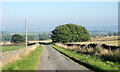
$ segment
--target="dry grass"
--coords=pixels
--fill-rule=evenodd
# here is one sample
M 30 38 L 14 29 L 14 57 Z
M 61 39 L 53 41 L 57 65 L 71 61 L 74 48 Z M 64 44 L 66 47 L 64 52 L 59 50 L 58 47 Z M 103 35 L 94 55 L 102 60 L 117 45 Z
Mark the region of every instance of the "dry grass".
M 88 54 L 97 56 L 105 59 L 106 60 L 116 62 L 120 62 L 120 49 L 119 48 L 114 50 L 105 49 L 103 48 L 99 45 L 95 48 L 90 47 L 90 48 L 86 45 L 85 47 L 75 46 L 77 45 L 70 46 L 64 45 L 66 44 L 59 43 L 55 43 L 56 46 L 64 48 L 68 50 L 77 52 L 78 53 Z
M 104 36 L 100 36 L 96 37 L 92 37 L 91 40 L 92 41 L 111 41 L 118 40 L 118 36 L 110 36 L 102 37 Z
M 78 53 L 82 53 L 87 54 L 94 55 L 109 61 L 118 62 L 120 62 L 120 48 L 118 48 L 114 50 L 106 49 L 101 47 L 103 46 L 100 45 L 105 44 L 111 46 L 118 46 L 119 44 L 118 40 L 118 36 L 109 36 L 107 37 L 96 37 L 91 39 L 91 41 L 85 42 L 78 42 L 66 43 L 69 44 L 77 44 L 84 45 L 82 44 L 86 45 L 83 47 L 75 45 L 68 46 L 65 44 L 59 43 L 55 43 L 55 45 L 69 50 L 74 51 Z M 97 47 L 94 48 L 92 47 L 89 48 L 89 46 L 88 48 L 89 44 L 97 44 Z
M 30 43 L 36 43 L 40 42 L 45 43 L 49 43 L 53 41 L 51 40 L 42 40 L 40 41 L 27 41 Z
M 0 42 L 0 45 L 8 45 L 13 44 L 9 41 L 5 42 Z
M 104 44 L 112 46 L 118 46 L 119 45 L 118 40 L 114 40 L 116 41 L 94 41 L 82 42 L 73 42 L 69 44 L 86 44 L 87 45 L 92 43 L 99 44 Z
M 105 37 L 97 37 L 91 38 L 91 41 L 83 42 L 73 42 L 68 44 L 86 44 L 87 45 L 92 43 L 99 44 L 104 44 L 112 46 L 118 46 L 119 44 L 118 40 L 118 36 L 109 36 Z
M 86 53 L 91 55 L 95 55 L 105 59 L 106 60 L 116 62 L 120 62 L 120 49 L 119 48 L 114 50 L 112 50 L 106 49 L 101 47 L 101 44 L 105 44 L 111 46 L 119 46 L 119 41 L 118 43 L 119 39 L 118 41 L 118 36 L 109 36 L 107 37 L 96 37 L 91 39 L 91 41 L 85 42 L 78 42 L 66 43 L 69 44 L 78 44 L 83 45 L 84 44 L 87 46 L 83 47 L 78 46 L 74 45 L 72 46 L 68 46 L 65 44 L 59 43 L 55 43 L 55 45 L 56 45 L 63 48 L 73 51 L 83 53 L 87 54 Z M 95 48 L 90 48 L 86 47 L 90 44 L 97 44 L 99 45 Z

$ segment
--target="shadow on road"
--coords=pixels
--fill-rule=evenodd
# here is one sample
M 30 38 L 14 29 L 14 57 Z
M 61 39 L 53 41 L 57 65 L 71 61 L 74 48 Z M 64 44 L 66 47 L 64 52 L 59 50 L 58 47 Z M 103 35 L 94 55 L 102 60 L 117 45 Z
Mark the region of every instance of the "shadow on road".
M 43 43 L 39 42 L 39 44 L 48 45 L 53 44 L 51 43 Z

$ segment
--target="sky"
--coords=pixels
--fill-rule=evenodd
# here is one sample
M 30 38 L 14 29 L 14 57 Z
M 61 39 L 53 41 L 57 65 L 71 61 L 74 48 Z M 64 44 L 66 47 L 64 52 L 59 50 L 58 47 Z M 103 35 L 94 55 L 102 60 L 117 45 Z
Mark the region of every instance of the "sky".
M 1 0 L 1 2 L 118 2 L 120 0 Z
M 2 5 L 2 27 L 6 29 L 7 32 L 24 32 L 25 30 L 25 19 L 27 19 L 28 32 L 48 32 L 52 31 L 56 27 L 60 25 L 66 24 L 70 23 L 83 26 L 87 28 L 89 30 L 95 30 L 112 31 L 116 31 L 118 26 L 118 3 L 116 2 L 3 2 Z

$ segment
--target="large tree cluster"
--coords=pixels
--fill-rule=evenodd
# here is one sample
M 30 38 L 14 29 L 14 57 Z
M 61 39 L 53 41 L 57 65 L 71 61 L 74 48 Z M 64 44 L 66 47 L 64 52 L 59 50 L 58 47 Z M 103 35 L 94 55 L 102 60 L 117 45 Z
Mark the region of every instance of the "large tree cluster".
M 51 35 L 53 42 L 75 42 L 88 41 L 90 38 L 90 36 L 88 32 L 85 28 L 86 27 L 79 26 L 81 25 L 70 24 L 67 24 L 63 25 L 59 25 L 59 26 L 55 28 L 56 29 L 52 31 L 52 37 Z

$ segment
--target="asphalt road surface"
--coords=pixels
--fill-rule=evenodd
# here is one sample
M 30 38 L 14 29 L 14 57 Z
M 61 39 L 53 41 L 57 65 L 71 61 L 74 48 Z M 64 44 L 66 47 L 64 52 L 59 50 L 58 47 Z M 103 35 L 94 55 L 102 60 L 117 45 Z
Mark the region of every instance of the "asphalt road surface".
M 57 51 L 49 45 L 44 45 L 44 47 L 42 55 L 40 61 L 40 68 L 38 69 L 43 70 L 88 70 L 88 69 L 74 62 L 73 62 L 69 59 Z

